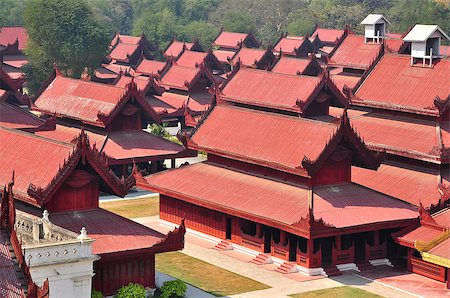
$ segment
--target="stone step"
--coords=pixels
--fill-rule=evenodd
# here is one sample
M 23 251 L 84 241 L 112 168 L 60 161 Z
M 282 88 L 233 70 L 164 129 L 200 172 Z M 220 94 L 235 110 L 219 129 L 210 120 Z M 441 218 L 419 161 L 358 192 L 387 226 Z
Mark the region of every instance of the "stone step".
M 222 241 L 220 242 L 215 246 L 214 247 L 215 250 L 221 251 L 232 250 L 233 248 L 231 244 L 229 242 L 225 241 Z
M 250 262 L 259 265 L 268 264 L 272 263 L 272 259 L 271 259 L 270 255 L 261 253 L 259 254 Z
M 284 262 L 283 264 L 278 267 L 275 271 L 284 274 L 293 273 L 298 271 L 295 263 L 291 262 Z
M 328 278 L 329 277 L 342 275 L 342 272 L 335 266 L 328 266 L 326 267 L 323 268 Z

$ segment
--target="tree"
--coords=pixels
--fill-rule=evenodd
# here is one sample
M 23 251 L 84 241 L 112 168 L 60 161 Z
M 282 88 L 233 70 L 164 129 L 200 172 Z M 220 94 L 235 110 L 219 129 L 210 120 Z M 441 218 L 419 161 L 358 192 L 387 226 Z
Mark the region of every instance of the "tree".
M 244 33 L 254 30 L 255 26 L 255 22 L 253 18 L 253 16 L 248 13 L 244 12 L 229 12 L 224 15 L 224 16 L 221 23 L 224 29 L 224 30 L 228 31 Z
M 204 21 L 195 21 L 188 23 L 185 27 L 184 33 L 185 41 L 191 41 L 198 38 L 202 48 L 206 50 L 210 47 L 212 42 L 215 38 L 217 36 L 218 30 L 206 22 Z
M 21 26 L 23 23 L 22 17 L 22 13 L 26 4 L 26 0 L 0 0 L 0 26 Z
M 43 81 L 40 76 L 35 77 L 34 74 L 44 74 L 48 76 L 52 64 L 56 63 L 60 70 L 68 76 L 79 78 L 86 69 L 91 73 L 107 52 L 110 39 L 106 30 L 94 15 L 91 8 L 86 0 L 29 0 L 24 13 L 25 26 L 29 35 L 29 42 L 26 50 L 30 63 L 26 70 L 31 89 Z
M 112 25 L 115 31 L 125 35 L 127 35 L 131 33 L 133 18 L 133 10 L 131 4 L 129 0 L 109 0 L 109 8 L 108 6 L 109 15 L 112 21 Z

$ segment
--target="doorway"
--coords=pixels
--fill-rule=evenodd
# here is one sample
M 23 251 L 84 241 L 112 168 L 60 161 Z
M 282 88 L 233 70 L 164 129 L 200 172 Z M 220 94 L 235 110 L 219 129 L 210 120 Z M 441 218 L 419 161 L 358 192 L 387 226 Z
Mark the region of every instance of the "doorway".
M 324 238 L 320 239 L 321 243 L 322 257 L 322 265 L 326 266 L 332 264 L 333 242 L 333 238 L 331 237 L 326 237 L 328 238 Z
M 361 261 L 365 260 L 366 238 L 366 234 L 364 233 L 353 234 L 354 248 L 354 253 L 355 261 Z
M 232 219 L 230 218 L 226 218 L 226 238 L 227 240 L 231 240 L 232 232 Z

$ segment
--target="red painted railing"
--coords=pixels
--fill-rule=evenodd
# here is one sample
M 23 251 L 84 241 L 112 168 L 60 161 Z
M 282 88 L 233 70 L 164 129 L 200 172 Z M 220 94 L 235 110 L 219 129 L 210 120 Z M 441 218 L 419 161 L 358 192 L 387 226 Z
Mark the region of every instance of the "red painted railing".
M 366 259 L 370 260 L 379 259 L 385 258 L 387 254 L 386 253 L 386 241 L 382 244 L 372 246 L 367 243 L 366 244 Z
M 305 267 L 310 268 L 320 267 L 322 264 L 322 253 L 321 248 L 309 258 L 309 257 L 308 253 L 304 252 L 302 252 L 298 247 L 296 253 L 297 254 L 297 258 L 296 259 L 298 264 Z
M 334 248 L 332 254 L 333 264 L 337 265 L 341 264 L 350 263 L 354 261 L 354 248 L 353 244 L 350 248 L 343 250 L 338 250 Z
M 286 245 L 282 245 L 281 243 L 276 243 L 272 238 L 271 245 L 271 254 L 276 257 L 280 258 L 284 260 L 289 260 L 289 253 L 290 243 L 289 238 Z
M 431 278 L 437 280 L 441 282 L 445 282 L 445 267 L 444 267 L 437 265 L 424 261 L 421 259 L 413 257 L 411 257 L 411 268 L 412 272 Z
M 264 252 L 264 236 L 261 237 L 248 235 L 244 233 L 242 233 L 242 245 L 249 248 L 262 252 Z

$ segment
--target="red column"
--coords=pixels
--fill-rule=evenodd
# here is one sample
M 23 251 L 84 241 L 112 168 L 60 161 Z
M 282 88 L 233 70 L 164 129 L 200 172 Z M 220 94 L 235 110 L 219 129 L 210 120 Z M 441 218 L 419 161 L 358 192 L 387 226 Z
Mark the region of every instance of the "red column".
M 413 250 L 411 248 L 407 248 L 407 269 L 408 271 L 412 271 L 411 263 L 411 259 L 413 255 Z
M 312 239 L 307 239 L 307 259 L 306 264 L 307 262 L 307 267 L 311 268 L 313 255 L 314 254 L 313 249 L 314 251 L 314 246 L 313 244 L 314 240 Z

